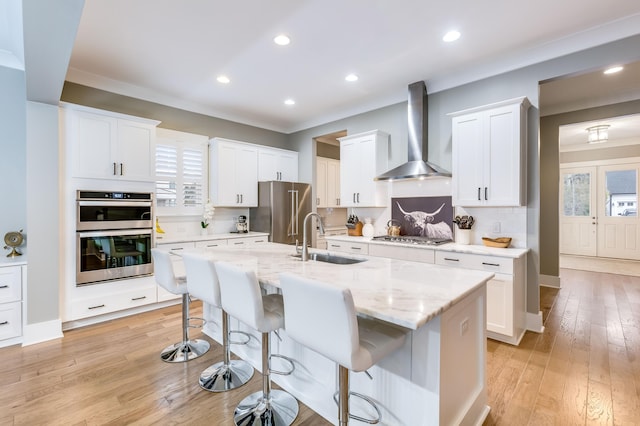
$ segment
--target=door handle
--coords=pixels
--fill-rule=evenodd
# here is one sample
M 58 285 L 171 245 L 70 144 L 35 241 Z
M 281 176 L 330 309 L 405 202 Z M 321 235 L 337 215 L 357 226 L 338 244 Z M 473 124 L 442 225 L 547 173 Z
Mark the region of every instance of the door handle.
M 353 203 L 356 203 L 356 193 L 353 193 Z
M 120 163 L 120 174 L 122 177 L 123 173 L 123 163 Z
M 488 193 L 488 189 L 486 186 L 484 189 L 484 195 L 485 201 L 488 200 L 487 191 Z
M 115 161 L 113 164 L 113 174 L 114 176 L 117 175 L 117 164 Z
M 477 197 L 478 201 L 481 201 L 481 189 L 482 188 L 478 187 L 478 192 Z
M 359 198 L 360 194 L 361 193 L 357 193 L 357 202 L 360 203 L 360 196 Z

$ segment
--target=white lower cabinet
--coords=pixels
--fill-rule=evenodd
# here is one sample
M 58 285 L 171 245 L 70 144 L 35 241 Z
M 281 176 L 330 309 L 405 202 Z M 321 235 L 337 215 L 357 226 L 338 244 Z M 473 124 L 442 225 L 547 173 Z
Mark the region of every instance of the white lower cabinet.
M 27 266 L 4 266 L 0 265 L 0 347 L 7 346 L 13 344 L 19 343 L 22 335 L 22 301 L 23 271 Z
M 435 264 L 450 266 L 466 269 L 480 270 L 494 273 L 494 278 L 487 283 L 487 336 L 493 339 L 516 345 L 520 342 L 526 330 L 525 281 L 525 258 L 512 258 L 440 251 L 435 252 Z
M 369 244 L 365 243 L 353 242 L 329 241 L 327 245 L 328 245 L 327 250 L 332 251 L 342 252 L 354 254 L 358 254 L 367 255 L 368 253 Z
M 156 290 L 154 286 L 147 284 L 128 291 L 115 292 L 94 297 L 83 299 L 74 300 L 72 304 L 71 315 L 73 319 L 80 319 L 127 309 L 149 304 L 155 303 L 157 299 Z
M 368 248 L 368 254 L 371 256 L 383 257 L 409 261 L 415 261 L 433 264 L 434 262 L 434 249 L 427 249 L 407 247 L 393 247 L 386 245 L 380 245 L 370 244 Z

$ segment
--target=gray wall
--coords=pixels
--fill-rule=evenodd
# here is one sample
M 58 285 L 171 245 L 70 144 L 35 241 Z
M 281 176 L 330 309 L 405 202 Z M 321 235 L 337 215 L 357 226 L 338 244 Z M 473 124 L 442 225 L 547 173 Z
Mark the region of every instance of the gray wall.
M 61 207 L 59 173 L 58 106 L 34 102 L 27 102 L 27 133 L 26 137 L 27 159 L 26 177 L 27 199 L 27 222 L 29 226 L 28 240 L 29 244 L 29 258 L 27 304 L 27 325 L 59 319 L 59 304 L 51 301 L 58 301 L 59 293 L 61 252 L 63 254 L 61 227 L 56 225 L 61 223 L 59 211 Z
M 593 158 L 591 152 L 573 152 L 559 153 L 559 127 L 564 125 L 631 114 L 640 112 L 640 100 L 547 116 L 540 118 L 540 160 L 543 172 L 540 179 L 541 204 L 540 221 L 545 224 L 540 233 L 540 250 L 541 254 L 540 273 L 545 275 L 554 276 L 559 276 L 559 220 L 558 216 L 559 208 L 559 163 L 564 162 L 587 161 Z M 640 156 L 640 147 L 636 146 L 609 149 L 607 154 L 608 158 L 619 158 L 629 156 Z
M 286 149 L 292 149 L 285 134 L 218 118 L 196 113 L 121 95 L 65 81 L 61 97 L 62 101 L 135 116 L 158 120 L 162 122 L 159 127 L 213 137 L 220 137 Z
M 7 232 L 24 228 L 26 233 L 26 148 L 25 144 L 26 96 L 25 75 L 23 71 L 0 66 L 0 183 L 0 197 L 2 208 L 0 208 L 0 238 Z

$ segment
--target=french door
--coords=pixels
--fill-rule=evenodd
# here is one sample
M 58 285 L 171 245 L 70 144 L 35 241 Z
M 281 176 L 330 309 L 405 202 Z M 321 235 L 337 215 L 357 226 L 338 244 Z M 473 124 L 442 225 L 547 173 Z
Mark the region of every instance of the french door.
M 572 168 L 561 169 L 560 210 L 560 253 L 578 255 L 597 256 L 596 185 L 597 175 L 595 166 L 592 167 Z
M 561 168 L 560 191 L 560 253 L 590 256 L 640 260 L 640 222 L 637 212 L 638 198 L 637 193 L 640 163 L 578 167 L 570 168 Z

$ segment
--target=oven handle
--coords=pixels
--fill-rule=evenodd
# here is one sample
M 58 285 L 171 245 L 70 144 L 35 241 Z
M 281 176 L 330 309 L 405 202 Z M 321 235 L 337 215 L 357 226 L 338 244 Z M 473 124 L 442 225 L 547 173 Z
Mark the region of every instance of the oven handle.
M 98 201 L 82 200 L 78 200 L 77 202 L 79 206 L 103 206 L 107 207 L 112 206 L 137 207 L 147 207 L 145 206 L 151 207 L 153 202 L 149 201 Z
M 146 234 L 152 235 L 152 229 L 148 228 L 140 229 L 142 228 L 132 228 L 134 229 L 112 230 L 88 231 L 77 231 L 79 238 L 100 237 L 117 236 L 139 234 L 145 235 Z

